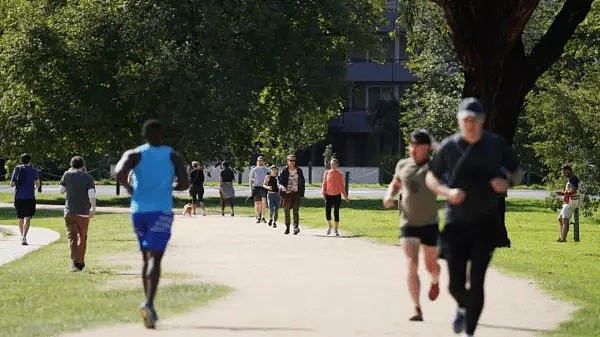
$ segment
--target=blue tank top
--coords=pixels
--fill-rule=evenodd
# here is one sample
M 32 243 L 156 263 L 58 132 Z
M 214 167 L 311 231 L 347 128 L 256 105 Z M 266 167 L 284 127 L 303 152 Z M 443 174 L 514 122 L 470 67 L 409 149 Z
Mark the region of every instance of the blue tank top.
M 141 154 L 140 162 L 134 168 L 134 178 L 132 182 L 133 192 L 131 199 L 131 213 L 137 213 L 160 212 L 172 213 L 173 203 L 173 199 L 172 194 L 175 170 L 171 158 L 172 148 L 167 146 L 152 146 L 147 143 L 136 148 L 136 151 Z

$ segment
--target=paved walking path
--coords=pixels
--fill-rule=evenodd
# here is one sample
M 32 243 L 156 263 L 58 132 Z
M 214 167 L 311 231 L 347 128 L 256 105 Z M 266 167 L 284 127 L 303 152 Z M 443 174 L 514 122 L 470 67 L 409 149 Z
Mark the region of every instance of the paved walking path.
M 0 265 L 10 262 L 23 256 L 46 245 L 56 241 L 60 238 L 60 234 L 54 231 L 44 228 L 35 227 L 35 222 L 30 228 L 27 237 L 29 245 L 25 246 L 21 246 L 21 238 L 18 226 L 0 224 L 0 229 L 1 229 L 10 233 L 10 235 L 4 235 L 0 234 Z
M 206 336 L 263 336 L 267 337 L 308 336 L 366 336 L 370 337 L 387 336 L 411 337 L 454 336 L 450 326 L 455 306 L 446 289 L 447 281 L 445 268 L 442 280 L 443 290 L 437 302 L 429 302 L 423 290 L 423 306 L 425 322 L 407 322 L 412 310 L 405 283 L 405 262 L 400 247 L 377 244 L 360 238 L 338 237 L 324 237 L 322 229 L 315 230 L 303 228 L 299 236 L 283 235 L 283 228 L 272 229 L 265 224 L 254 224 L 252 218 L 210 215 L 205 217 L 187 218 L 176 217 L 173 237 L 165 259 L 163 272 L 182 272 L 199 276 L 204 280 L 227 285 L 236 289 L 233 293 L 204 307 L 183 315 L 162 318 L 156 331 L 145 330 L 141 323 L 112 326 L 65 335 L 70 337 L 139 336 L 167 337 Z M 575 309 L 572 305 L 557 301 L 542 293 L 528 280 L 511 278 L 490 269 L 488 274 L 486 306 L 477 333 L 477 337 L 521 337 L 538 335 L 540 331 L 554 328 Z M 430 280 L 422 272 L 422 283 L 426 289 Z M 131 309 L 137 311 L 137 302 L 131 304 Z M 160 313 L 160 297 L 156 305 Z M 130 258 L 137 259 L 137 253 Z

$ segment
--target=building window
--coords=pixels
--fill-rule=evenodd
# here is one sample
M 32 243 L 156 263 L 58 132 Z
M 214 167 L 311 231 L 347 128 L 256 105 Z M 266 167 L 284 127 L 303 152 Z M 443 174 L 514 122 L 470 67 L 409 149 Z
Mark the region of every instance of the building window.
M 393 86 L 383 86 L 381 89 L 381 100 L 388 102 L 388 101 L 392 101 L 396 99 L 395 94 L 395 87 Z
M 355 85 L 352 90 L 352 98 L 351 102 L 352 102 L 351 110 L 358 111 L 362 111 L 366 110 L 367 105 L 366 98 L 366 87 L 363 85 L 359 84 L 355 84 Z
M 389 36 L 387 35 L 383 35 L 381 45 L 387 62 L 394 62 L 395 60 L 395 50 L 396 48 L 395 43 L 395 39 L 393 39 Z
M 368 88 L 368 107 L 370 112 L 375 111 L 375 109 L 377 104 L 381 99 L 381 87 L 377 86 L 373 86 Z
M 398 59 L 401 60 L 406 60 L 408 59 L 407 46 L 407 40 L 406 33 L 404 32 L 400 32 L 397 37 L 399 46 L 399 52 Z

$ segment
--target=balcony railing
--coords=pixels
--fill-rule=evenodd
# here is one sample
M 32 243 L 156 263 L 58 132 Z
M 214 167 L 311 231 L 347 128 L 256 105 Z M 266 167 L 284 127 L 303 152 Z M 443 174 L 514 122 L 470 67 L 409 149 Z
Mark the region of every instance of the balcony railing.
M 336 132 L 355 133 L 368 133 L 372 132 L 372 126 L 370 122 L 371 114 L 366 110 L 354 110 L 350 111 L 344 111 L 339 117 L 334 119 L 329 122 L 330 131 Z

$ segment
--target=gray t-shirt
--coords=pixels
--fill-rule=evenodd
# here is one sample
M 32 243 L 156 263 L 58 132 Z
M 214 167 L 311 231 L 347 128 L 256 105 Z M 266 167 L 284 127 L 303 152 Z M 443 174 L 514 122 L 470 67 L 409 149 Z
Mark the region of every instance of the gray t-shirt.
M 88 189 L 95 189 L 95 185 L 92 176 L 86 172 L 75 170 L 69 170 L 64 173 L 59 184 L 65 187 L 66 193 L 65 214 L 84 215 L 89 215 L 91 205 L 88 194 Z
M 418 227 L 438 224 L 438 211 L 437 207 L 436 196 L 425 184 L 425 177 L 428 170 L 428 163 L 419 164 L 415 163 L 411 157 L 398 161 L 395 171 L 394 178 L 402 182 L 401 221 L 401 226 Z
M 252 183 L 252 187 L 262 187 L 264 181 L 266 176 L 269 174 L 269 169 L 265 166 L 255 166 L 251 171 L 249 176 Z

